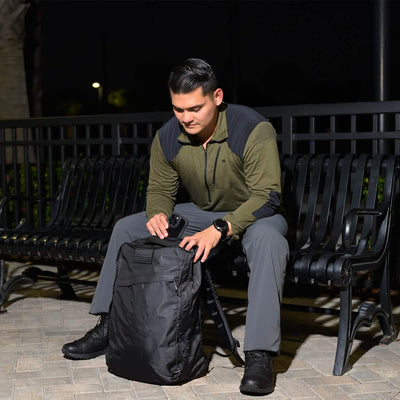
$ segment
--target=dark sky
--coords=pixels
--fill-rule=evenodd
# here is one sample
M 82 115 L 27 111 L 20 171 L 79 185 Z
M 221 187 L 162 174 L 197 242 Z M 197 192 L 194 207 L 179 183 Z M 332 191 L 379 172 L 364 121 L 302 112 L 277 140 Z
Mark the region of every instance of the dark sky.
M 82 104 L 81 112 L 88 113 L 96 111 L 96 90 L 91 88 L 91 81 L 100 80 L 108 91 L 124 88 L 128 94 L 129 101 L 126 111 L 169 110 L 169 101 L 166 82 L 170 68 L 183 59 L 189 57 L 204 58 L 214 67 L 228 102 L 236 102 L 253 106 L 358 101 L 374 101 L 374 1 L 349 1 L 162 1 L 66 1 L 49 0 L 39 2 L 42 15 L 42 35 L 44 110 L 47 115 L 61 114 L 60 100 L 71 99 Z M 389 2 L 390 18 L 387 22 L 391 40 L 390 48 L 397 49 L 399 2 Z M 398 99 L 400 91 L 394 77 L 392 81 L 390 99 Z M 394 70 L 398 67 L 397 51 L 392 50 L 389 69 Z M 111 106 L 104 111 L 115 111 Z

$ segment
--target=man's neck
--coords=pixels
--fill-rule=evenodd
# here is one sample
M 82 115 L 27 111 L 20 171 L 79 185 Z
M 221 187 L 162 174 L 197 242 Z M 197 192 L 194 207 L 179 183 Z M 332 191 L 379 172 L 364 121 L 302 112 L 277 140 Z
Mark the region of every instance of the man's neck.
M 207 144 L 212 138 L 214 134 L 217 124 L 219 112 L 218 108 L 215 116 L 212 122 L 209 126 L 208 129 L 198 134 L 196 138 L 197 142 L 203 146 L 205 149 L 207 145 Z

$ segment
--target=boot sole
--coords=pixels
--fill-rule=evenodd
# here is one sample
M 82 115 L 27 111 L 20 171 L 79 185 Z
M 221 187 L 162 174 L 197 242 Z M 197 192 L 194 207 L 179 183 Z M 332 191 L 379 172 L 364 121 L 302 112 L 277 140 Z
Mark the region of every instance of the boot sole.
M 254 386 L 250 386 L 240 385 L 239 389 L 242 394 L 249 395 L 258 396 L 267 395 L 273 392 L 274 391 L 274 387 L 263 389 Z
M 87 354 L 79 354 L 71 353 L 64 349 L 62 349 L 62 353 L 66 356 L 64 357 L 74 360 L 86 360 L 98 357 L 99 356 L 104 355 L 106 351 L 106 349 L 100 350 L 96 352 Z

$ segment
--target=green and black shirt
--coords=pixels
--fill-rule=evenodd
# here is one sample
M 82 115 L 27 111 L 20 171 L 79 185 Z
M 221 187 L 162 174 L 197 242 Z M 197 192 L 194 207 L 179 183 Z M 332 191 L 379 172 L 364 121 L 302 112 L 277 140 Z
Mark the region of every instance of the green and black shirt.
M 175 117 L 170 120 L 157 132 L 152 145 L 150 163 L 150 176 L 147 191 L 147 205 L 146 210 L 148 218 L 160 213 L 171 215 L 174 206 L 178 189 L 182 182 L 192 200 L 200 209 L 212 211 L 226 211 L 225 219 L 231 223 L 234 236 L 240 235 L 248 226 L 258 219 L 270 216 L 276 213 L 280 207 L 281 179 L 280 164 L 275 131 L 271 124 L 257 112 L 245 106 L 221 104 L 216 129 L 205 150 L 202 145 L 193 143 Z

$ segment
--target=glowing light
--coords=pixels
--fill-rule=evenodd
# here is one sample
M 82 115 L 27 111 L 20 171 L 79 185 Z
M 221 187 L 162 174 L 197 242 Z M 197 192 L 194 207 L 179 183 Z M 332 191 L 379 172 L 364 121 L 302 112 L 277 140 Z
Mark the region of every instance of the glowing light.
M 92 85 L 93 88 L 97 89 L 101 87 L 101 84 L 98 82 L 93 82 Z

